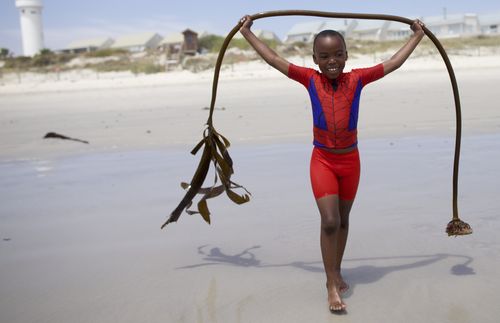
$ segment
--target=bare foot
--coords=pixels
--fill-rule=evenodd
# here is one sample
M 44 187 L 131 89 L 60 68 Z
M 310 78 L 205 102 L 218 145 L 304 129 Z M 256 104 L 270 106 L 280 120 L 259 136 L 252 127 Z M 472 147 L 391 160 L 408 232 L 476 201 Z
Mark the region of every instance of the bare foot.
M 340 296 L 339 289 L 336 283 L 331 283 L 327 282 L 326 287 L 327 285 L 329 309 L 333 313 L 335 313 L 344 312 L 347 306 L 346 305 L 342 300 Z
M 339 292 L 342 294 L 346 293 L 349 289 L 351 287 L 347 283 L 339 273 L 339 283 L 338 281 L 339 288 Z

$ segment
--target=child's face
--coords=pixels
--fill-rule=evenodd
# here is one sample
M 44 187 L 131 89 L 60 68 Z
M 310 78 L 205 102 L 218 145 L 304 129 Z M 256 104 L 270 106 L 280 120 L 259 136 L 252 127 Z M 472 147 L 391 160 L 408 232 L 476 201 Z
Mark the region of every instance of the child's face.
M 319 37 L 316 41 L 313 51 L 313 60 L 318 66 L 320 70 L 328 79 L 333 80 L 337 78 L 342 72 L 345 66 L 345 63 L 348 57 L 345 45 L 341 38 L 337 36 L 326 36 L 324 37 Z

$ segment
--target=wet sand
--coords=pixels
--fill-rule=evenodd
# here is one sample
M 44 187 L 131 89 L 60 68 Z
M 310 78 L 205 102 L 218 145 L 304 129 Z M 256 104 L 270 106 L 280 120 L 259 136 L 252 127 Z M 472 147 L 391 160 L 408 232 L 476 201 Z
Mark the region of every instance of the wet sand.
M 452 139 L 441 137 L 366 140 L 360 148 L 363 162 L 361 186 L 351 219 L 351 233 L 343 271 L 352 288 L 345 299 L 349 307 L 349 315 L 332 318 L 327 309 L 324 277 L 318 243 L 319 218 L 311 195 L 306 171 L 310 149 L 309 145 L 256 145 L 234 148 L 232 152 L 237 166 L 235 179 L 253 192 L 253 201 L 243 206 L 235 206 L 225 197 L 210 202 L 213 224 L 209 226 L 196 216 L 182 215 L 179 221 L 160 231 L 159 226 L 182 196 L 178 183 L 192 175 L 196 160 L 181 150 L 92 154 L 58 159 L 9 162 L 1 164 L 0 191 L 3 201 L 0 207 L 2 225 L 1 234 L 2 320 L 9 322 L 138 322 L 273 322 L 334 321 L 413 322 L 494 322 L 500 313 L 496 305 L 500 284 L 496 269 L 500 264 L 500 249 L 498 212 L 497 166 L 491 161 L 500 159 L 500 135 L 484 135 L 465 139 L 462 163 L 460 199 L 461 216 L 474 227 L 474 235 L 450 239 L 443 231 L 451 216 L 451 173 Z

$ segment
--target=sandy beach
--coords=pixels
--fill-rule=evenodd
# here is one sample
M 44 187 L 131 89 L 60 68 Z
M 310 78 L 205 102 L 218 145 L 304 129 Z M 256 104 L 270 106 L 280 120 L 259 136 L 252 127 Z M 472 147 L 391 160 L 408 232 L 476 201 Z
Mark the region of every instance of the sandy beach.
M 351 214 L 351 230 L 344 262 L 344 275 L 352 287 L 345 297 L 349 313 L 341 316 L 329 314 L 319 243 L 319 217 L 310 188 L 308 175 L 312 125 L 309 99 L 304 88 L 257 61 L 226 67 L 221 75 L 214 126 L 232 142 L 230 152 L 235 162 L 234 180 L 253 192 L 251 202 L 238 207 L 224 196 L 209 202 L 213 223 L 209 226 L 198 216 L 184 215 L 161 231 L 160 227 L 184 194 L 178 183 L 191 179 L 199 159 L 188 152 L 201 139 L 210 99 L 212 72 L 174 72 L 149 76 L 109 75 L 96 78 L 65 74 L 59 81 L 28 76 L 19 84 L 14 76 L 3 76 L 0 92 L 0 322 L 330 322 L 464 322 L 497 322 L 500 312 L 497 301 L 500 297 L 500 254 L 499 221 L 500 99 L 500 60 L 498 56 L 452 57 L 461 95 L 463 131 L 459 195 L 460 216 L 474 228 L 474 235 L 450 239 L 443 230 L 451 217 L 451 186 L 455 127 L 455 111 L 450 83 L 443 62 L 429 57 L 410 59 L 402 69 L 363 89 L 359 126 L 362 173 L 358 196 Z M 41 139 L 50 131 L 86 141 L 90 144 L 56 139 Z M 349 60 L 348 69 L 374 64 L 370 57 Z M 308 59 L 294 58 L 295 64 L 312 64 Z

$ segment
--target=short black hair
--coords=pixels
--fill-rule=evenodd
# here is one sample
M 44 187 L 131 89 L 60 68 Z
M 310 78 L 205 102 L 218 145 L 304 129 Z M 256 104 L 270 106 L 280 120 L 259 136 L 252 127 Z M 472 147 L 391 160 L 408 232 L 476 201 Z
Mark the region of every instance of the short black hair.
M 315 47 L 317 39 L 321 37 L 321 38 L 326 37 L 339 37 L 342 41 L 347 51 L 347 48 L 346 43 L 342 33 L 338 31 L 327 29 L 329 30 L 324 30 L 315 35 L 313 42 L 313 52 Z

